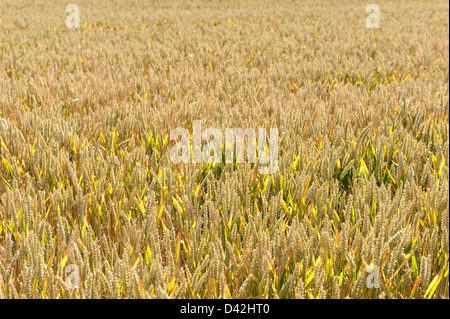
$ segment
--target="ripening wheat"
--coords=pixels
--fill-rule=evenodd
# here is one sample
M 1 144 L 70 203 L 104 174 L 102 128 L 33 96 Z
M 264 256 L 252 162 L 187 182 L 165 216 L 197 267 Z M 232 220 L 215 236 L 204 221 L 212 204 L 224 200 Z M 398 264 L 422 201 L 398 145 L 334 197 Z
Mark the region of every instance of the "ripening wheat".
M 449 4 L 445 1 L 381 1 L 380 29 L 366 29 L 365 3 L 351 1 L 289 1 L 155 1 L 119 0 L 113 5 L 80 0 L 80 29 L 68 29 L 65 24 L 67 14 L 61 1 L 4 0 L 0 5 L 0 298 L 449 298 Z M 192 121 L 201 119 L 203 127 L 230 128 L 278 127 L 279 135 L 279 171 L 269 175 L 259 174 L 255 164 L 174 164 L 170 159 L 170 131 L 180 126 L 192 133 Z M 379 268 L 379 288 L 368 288 L 366 280 L 371 266 Z M 71 287 L 67 270 L 74 265 L 79 272 L 79 288 Z

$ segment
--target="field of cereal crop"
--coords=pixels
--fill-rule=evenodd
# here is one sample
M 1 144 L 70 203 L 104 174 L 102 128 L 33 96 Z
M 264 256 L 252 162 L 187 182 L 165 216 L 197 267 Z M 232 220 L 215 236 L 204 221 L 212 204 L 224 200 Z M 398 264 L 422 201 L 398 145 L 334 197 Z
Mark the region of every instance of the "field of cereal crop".
M 66 12 L 67 3 L 54 0 L 1 0 L 0 11 L 0 298 L 340 298 L 449 298 L 449 4 L 445 1 L 379 1 L 379 28 L 368 27 L 367 1 L 277 1 L 273 0 L 163 1 L 114 0 L 105 2 L 73 0 L 79 10 L 79 29 L 73 11 Z M 201 121 L 202 129 L 253 128 L 277 128 L 276 172 L 262 173 L 258 162 L 244 161 L 188 163 L 175 163 L 170 155 L 177 142 L 170 135 L 178 127 L 189 133 L 188 140 L 194 140 L 194 121 Z M 257 143 L 249 138 L 245 145 Z

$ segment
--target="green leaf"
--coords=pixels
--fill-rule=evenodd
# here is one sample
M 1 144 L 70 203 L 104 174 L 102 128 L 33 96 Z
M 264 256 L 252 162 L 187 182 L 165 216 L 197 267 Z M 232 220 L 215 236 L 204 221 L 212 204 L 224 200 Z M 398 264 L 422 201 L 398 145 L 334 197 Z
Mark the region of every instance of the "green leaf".
M 415 256 L 413 253 L 411 257 L 412 263 L 412 264 L 415 276 L 418 277 L 419 275 L 418 267 L 416 261 Z

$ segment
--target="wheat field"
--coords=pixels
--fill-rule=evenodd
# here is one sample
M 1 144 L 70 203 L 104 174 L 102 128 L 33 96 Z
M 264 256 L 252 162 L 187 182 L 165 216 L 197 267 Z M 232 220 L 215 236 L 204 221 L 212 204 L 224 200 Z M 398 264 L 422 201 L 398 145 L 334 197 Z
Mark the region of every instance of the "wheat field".
M 382 298 L 449 298 L 449 4 L 445 1 L 379 1 L 380 28 L 366 28 L 365 1 L 276 1 L 272 0 L 162 1 L 113 0 L 102 3 L 83 0 L 72 0 L 79 7 L 80 27 L 69 29 L 65 1 L 1 0 L 0 13 L 0 298 L 296 298 L 315 299 Z M 230 163 L 174 164 L 168 156 L 174 144 L 169 133 L 179 126 L 191 132 L 194 120 L 202 120 L 202 127 L 231 128 L 277 127 L 279 134 L 278 172 L 260 175 L 256 163 Z M 71 286 L 69 267 L 77 270 L 78 287 Z M 368 287 L 368 281 L 377 267 L 379 285 Z

